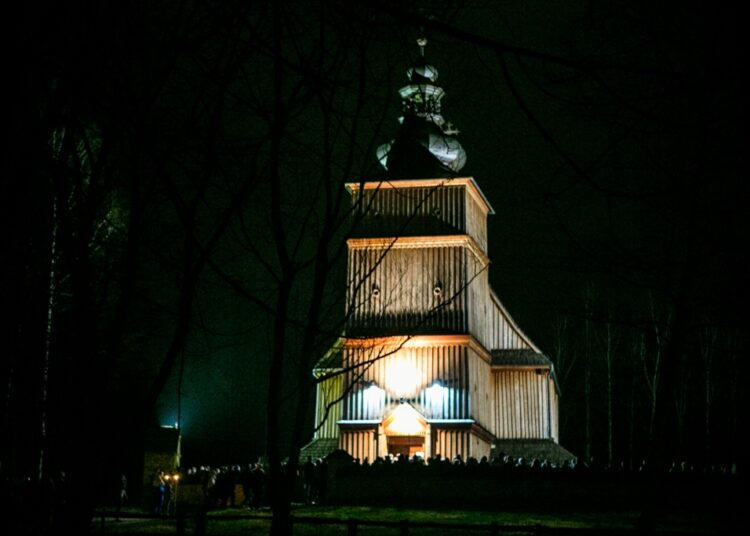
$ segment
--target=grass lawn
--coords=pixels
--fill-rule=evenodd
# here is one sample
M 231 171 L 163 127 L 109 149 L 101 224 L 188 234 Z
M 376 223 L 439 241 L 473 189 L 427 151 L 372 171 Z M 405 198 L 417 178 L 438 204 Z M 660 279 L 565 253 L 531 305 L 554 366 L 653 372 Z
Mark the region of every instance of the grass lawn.
M 449 525 L 475 525 L 487 527 L 494 521 L 500 526 L 538 526 L 563 529 L 566 534 L 575 534 L 577 529 L 583 529 L 580 534 L 585 534 L 587 529 L 597 529 L 605 531 L 631 530 L 637 528 L 639 512 L 582 512 L 556 513 L 413 509 L 403 509 L 387 507 L 341 506 L 299 506 L 294 508 L 293 515 L 298 518 L 312 518 L 320 523 L 300 522 L 295 524 L 295 535 L 348 535 L 346 524 L 319 524 L 327 520 L 356 520 L 368 522 L 399 522 L 406 520 L 410 523 L 439 523 Z M 258 536 L 267 534 L 270 523 L 270 512 L 264 510 L 251 512 L 243 509 L 226 509 L 209 512 L 206 535 L 237 535 Z M 716 516 L 694 512 L 657 515 L 655 521 L 656 533 L 689 534 L 715 534 L 722 531 L 720 525 L 728 523 L 726 519 L 718 520 Z M 103 525 L 97 518 L 92 530 L 93 534 L 175 534 L 175 519 L 141 519 L 124 517 L 118 522 L 108 518 Z M 465 534 L 489 534 L 489 530 L 472 531 L 461 528 L 426 528 L 409 526 L 409 536 L 457 536 Z M 370 536 L 400 535 L 400 528 L 359 525 L 356 534 Z M 185 534 L 193 534 L 195 530 L 194 520 L 186 521 Z M 500 530 L 500 534 L 517 534 L 530 533 Z M 126 514 L 137 515 L 142 512 L 129 509 Z

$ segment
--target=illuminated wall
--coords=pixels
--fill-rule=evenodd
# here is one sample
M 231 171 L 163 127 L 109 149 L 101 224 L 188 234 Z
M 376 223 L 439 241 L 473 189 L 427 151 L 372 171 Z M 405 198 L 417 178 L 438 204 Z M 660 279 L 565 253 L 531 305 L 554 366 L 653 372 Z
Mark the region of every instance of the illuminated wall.
M 465 333 L 468 327 L 466 289 L 475 274 L 466 271 L 469 252 L 465 236 L 443 238 L 401 239 L 395 241 L 360 239 L 349 241 L 349 269 L 350 279 L 349 310 L 347 331 L 351 335 L 425 333 Z
M 446 344 L 436 339 L 430 341 L 425 337 L 416 341 L 412 339 L 396 345 L 354 346 L 345 348 L 344 367 L 353 369 L 346 376 L 346 383 L 354 387 L 345 399 L 342 420 L 362 420 L 383 419 L 386 413 L 403 401 L 407 401 L 428 419 L 466 419 L 470 418 L 468 350 L 465 344 Z M 436 379 L 440 381 L 440 386 L 435 386 Z
M 343 375 L 334 375 L 317 384 L 316 391 L 316 402 L 315 437 L 331 439 L 338 437 L 338 427 L 337 423 L 341 418 L 342 404 L 338 402 L 343 392 L 343 384 L 344 382 Z M 333 373 L 336 371 L 320 371 L 320 375 Z
M 493 371 L 495 422 L 493 428 L 497 437 L 501 439 L 522 438 L 542 439 L 557 438 L 557 394 L 548 369 L 507 368 Z
M 434 236 L 446 234 L 464 234 L 470 236 L 482 251 L 486 251 L 487 245 L 486 219 L 490 208 L 472 178 L 455 178 L 451 179 L 432 179 L 355 183 L 347 184 L 354 202 L 362 201 L 364 220 L 358 233 L 362 236 L 374 237 L 413 236 Z
M 423 450 L 426 455 L 489 457 L 491 443 L 498 438 L 557 438 L 557 392 L 549 367 L 493 366 L 495 350 L 526 351 L 543 363 L 550 363 L 517 326 L 489 285 L 486 220 L 491 208 L 471 178 L 362 183 L 346 185 L 355 201 L 362 198 L 363 226 L 348 241 L 346 336 L 342 338 L 341 376 L 318 386 L 318 413 L 316 425 L 322 422 L 324 406 L 343 394 L 342 402 L 331 412 L 316 438 L 339 438 L 339 446 L 360 460 L 383 456 L 401 446 Z

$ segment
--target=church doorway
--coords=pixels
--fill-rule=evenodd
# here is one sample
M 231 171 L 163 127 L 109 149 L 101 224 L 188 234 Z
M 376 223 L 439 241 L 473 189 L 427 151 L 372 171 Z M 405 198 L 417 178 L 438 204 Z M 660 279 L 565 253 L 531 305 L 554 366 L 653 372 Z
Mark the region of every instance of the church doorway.
M 424 457 L 424 442 L 425 438 L 422 436 L 388 436 L 387 441 L 388 453 L 396 457 L 402 454 L 409 458 L 416 456 Z
M 387 453 L 394 456 L 403 455 L 410 458 L 416 455 L 424 457 L 425 453 L 425 438 L 427 430 L 427 423 L 423 416 L 408 403 L 401 403 L 383 420 L 383 429 L 387 442 Z

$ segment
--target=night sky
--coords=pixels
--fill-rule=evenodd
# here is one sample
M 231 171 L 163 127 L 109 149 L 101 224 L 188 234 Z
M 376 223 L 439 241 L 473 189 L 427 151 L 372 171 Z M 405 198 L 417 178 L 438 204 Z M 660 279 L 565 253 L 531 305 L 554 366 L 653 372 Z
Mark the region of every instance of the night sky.
M 688 349 L 705 326 L 717 328 L 737 348 L 746 348 L 748 286 L 742 256 L 746 249 L 745 100 L 738 81 L 746 62 L 740 50 L 738 13 L 730 5 L 684 2 L 669 7 L 645 2 L 509 2 L 424 2 L 425 10 L 406 11 L 396 3 L 301 2 L 283 8 L 284 112 L 291 118 L 282 143 L 283 216 L 289 236 L 303 235 L 300 214 L 311 206 L 317 223 L 315 178 L 322 173 L 325 123 L 314 87 L 329 83 L 317 74 L 335 72 L 337 114 L 329 131 L 337 183 L 380 176 L 374 148 L 395 135 L 400 106 L 397 94 L 418 51 L 414 40 L 427 36 L 426 59 L 439 70 L 438 85 L 444 87 L 443 114 L 456 128 L 469 160 L 460 175 L 473 176 L 497 213 L 489 217 L 490 283 L 519 326 L 554 362 L 561 342 L 555 327 L 565 317 L 579 327 L 586 318 L 601 328 L 607 318 L 626 333 L 649 329 L 649 303 L 669 304 L 684 314 L 675 328 Z M 106 341 L 119 337 L 116 365 L 107 371 L 107 388 L 119 393 L 146 393 L 171 345 L 179 317 L 187 221 L 205 248 L 246 177 L 266 177 L 270 153 L 265 137 L 273 104 L 272 14 L 269 6 L 232 2 L 181 9 L 169 2 L 161 6 L 32 6 L 17 28 L 19 153 L 9 179 L 18 185 L 8 214 L 12 267 L 24 282 L 11 293 L 20 320 L 9 331 L 14 357 L 3 378 L 19 378 L 28 401 L 38 397 L 39 364 L 43 355 L 53 193 L 60 198 L 61 162 L 51 155 L 65 152 L 63 130 L 88 133 L 95 146 L 70 152 L 94 151 L 101 165 L 74 162 L 107 184 L 70 210 L 59 239 L 58 295 L 50 361 L 53 381 L 49 398 L 65 400 L 71 371 L 98 373 L 79 363 L 67 369 L 82 330 L 75 314 L 75 242 L 80 233 L 63 234 L 89 216 L 96 223 L 91 242 L 93 311 L 90 329 L 98 334 L 95 356 L 111 350 Z M 273 234 L 267 200 L 273 188 L 260 179 L 246 192 L 240 217 L 235 214 L 197 276 L 185 337 L 159 398 L 153 420 L 168 426 L 180 421 L 186 463 L 246 463 L 263 454 L 271 318 L 259 303 L 272 304 L 275 296 L 263 259 L 273 259 Z M 582 386 L 575 368 L 562 382 L 562 443 L 575 452 L 582 451 Z M 121 232 L 137 207 L 139 252 L 126 313 L 118 318 L 117 287 L 126 280 L 115 264 L 130 244 Z M 345 273 L 339 263 L 332 273 L 326 322 L 343 313 Z M 17 444 L 34 441 L 34 431 L 21 429 L 19 413 L 7 410 Z M 302 284 L 292 294 L 293 309 L 301 318 L 311 290 Z M 70 199 L 95 184 L 70 173 Z M 218 272 L 240 280 L 252 299 L 240 295 Z M 618 351 L 623 372 L 632 356 L 624 341 Z M 122 395 L 112 415 L 136 403 Z M 595 289 L 595 306 L 585 309 L 586 289 Z M 355 110 L 362 115 L 355 137 L 350 134 Z M 723 378 L 744 370 L 731 360 Z M 355 139 L 352 167 L 346 168 L 350 140 Z M 674 365 L 670 380 L 676 384 L 684 365 Z M 290 371 L 281 396 L 295 390 Z M 362 109 L 356 108 L 358 90 L 366 95 Z M 33 419 L 39 402 L 25 406 Z M 730 427 L 719 436 L 725 442 L 731 439 Z

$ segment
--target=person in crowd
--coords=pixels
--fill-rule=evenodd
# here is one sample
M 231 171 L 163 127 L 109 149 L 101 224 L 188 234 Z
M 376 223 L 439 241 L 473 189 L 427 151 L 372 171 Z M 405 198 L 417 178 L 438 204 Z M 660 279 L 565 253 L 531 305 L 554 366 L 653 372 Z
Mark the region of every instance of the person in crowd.
M 128 499 L 127 486 L 127 479 L 125 474 L 121 474 L 118 480 L 118 488 L 116 500 L 117 500 L 116 511 L 116 518 L 118 522 L 120 520 L 119 516 L 121 511 L 123 507 L 126 503 Z
M 165 479 L 165 474 L 163 470 L 159 469 L 153 474 L 151 485 L 153 497 L 153 513 L 159 515 L 163 514 L 164 508 L 167 485 Z
M 315 476 L 316 468 L 311 456 L 308 455 L 307 459 L 302 467 L 303 491 L 305 504 L 308 505 L 314 504 L 315 500 L 314 494 Z

